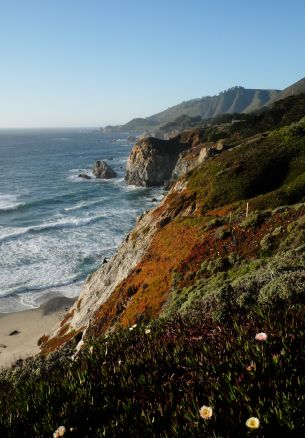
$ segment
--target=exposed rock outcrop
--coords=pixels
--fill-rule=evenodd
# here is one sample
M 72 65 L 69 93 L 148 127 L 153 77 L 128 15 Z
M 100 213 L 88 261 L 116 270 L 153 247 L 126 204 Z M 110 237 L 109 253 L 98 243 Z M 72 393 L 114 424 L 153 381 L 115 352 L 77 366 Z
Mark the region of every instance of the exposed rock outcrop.
M 183 191 L 186 186 L 182 183 L 178 182 L 169 193 L 155 209 L 144 213 L 138 218 L 136 226 L 121 244 L 113 258 L 106 263 L 103 263 L 98 270 L 93 273 L 88 277 L 83 290 L 78 299 L 67 315 L 64 321 L 56 328 L 52 337 L 41 347 L 44 352 L 49 352 L 66 342 L 76 334 L 85 333 L 87 329 L 90 325 L 96 313 L 107 300 L 118 285 L 135 269 L 147 250 L 155 234 L 162 225 L 163 222 L 167 220 L 167 212 L 165 207 L 168 196 L 173 196 Z M 162 214 L 156 214 L 156 211 L 162 209 L 166 212 Z
M 93 173 L 96 178 L 103 179 L 108 179 L 115 178 L 117 175 L 115 171 L 104 161 L 96 160 L 98 161 L 95 161 L 93 169 Z
M 88 174 L 82 173 L 77 176 L 80 178 L 81 178 L 85 179 L 90 180 L 91 178 Z
M 201 263 L 207 259 L 211 261 L 217 260 L 221 251 L 226 257 L 239 246 L 239 251 L 247 259 L 256 257 L 258 244 L 253 245 L 253 236 L 240 221 L 247 201 L 251 198 L 251 209 L 256 219 L 256 210 L 268 210 L 268 217 L 274 217 L 274 225 L 279 229 L 279 223 L 276 208 L 285 203 L 304 202 L 304 172 L 298 163 L 304 161 L 305 151 L 303 119 L 297 123 L 292 123 L 289 128 L 280 128 L 272 134 L 271 140 L 266 132 L 240 138 L 236 137 L 203 144 L 200 131 L 187 132 L 175 139 L 176 143 L 163 141 L 163 145 L 184 146 L 176 166 L 177 177 L 202 162 L 206 162 L 185 178 L 179 179 L 158 207 L 140 216 L 135 227 L 120 246 L 115 256 L 88 277 L 85 287 L 78 300 L 50 339 L 46 339 L 42 348 L 45 353 L 54 350 L 76 336 L 79 342 L 84 333 L 103 333 L 121 324 L 129 326 L 145 317 L 156 317 L 164 307 L 174 284 L 179 281 L 179 291 L 198 279 L 196 273 L 203 269 L 203 278 L 205 282 L 205 272 L 211 273 Z M 259 247 L 273 242 L 267 223 L 264 229 L 268 237 L 262 242 L 261 229 L 253 230 L 257 233 L 254 242 L 260 242 Z M 282 172 L 284 179 L 277 179 L 281 166 L 289 170 L 288 174 Z M 289 147 L 297 138 L 303 148 Z M 182 305 L 185 301 L 178 296 L 176 301 Z M 300 114 L 304 116 L 304 105 L 300 105 Z M 243 241 L 250 236 L 250 242 L 244 246 Z M 260 127 L 262 122 L 259 118 L 255 123 Z M 270 213 L 269 208 L 274 208 L 274 215 Z M 240 224 L 236 228 L 234 221 Z
M 168 140 L 163 140 L 151 137 L 146 138 L 136 143 L 132 150 L 127 162 L 126 171 L 126 179 L 128 184 L 140 186 L 161 186 L 167 181 L 171 179 L 173 171 L 181 153 L 191 148 L 198 146 L 201 142 L 202 130 L 198 129 L 184 132 L 180 135 Z
M 225 139 L 214 142 L 203 142 L 204 128 L 198 128 L 191 130 L 185 131 L 173 138 L 165 140 L 149 137 L 142 140 L 138 141 L 132 150 L 127 163 L 126 170 L 126 179 L 129 184 L 140 186 L 157 186 L 164 185 L 167 189 L 172 182 L 193 169 L 207 159 L 212 157 L 222 152 L 228 148 Z
M 227 149 L 227 147 L 224 140 L 221 140 L 216 143 L 210 142 L 206 142 L 193 147 L 181 153 L 172 173 L 171 182 L 175 181 L 201 164 L 206 160 L 217 155 Z

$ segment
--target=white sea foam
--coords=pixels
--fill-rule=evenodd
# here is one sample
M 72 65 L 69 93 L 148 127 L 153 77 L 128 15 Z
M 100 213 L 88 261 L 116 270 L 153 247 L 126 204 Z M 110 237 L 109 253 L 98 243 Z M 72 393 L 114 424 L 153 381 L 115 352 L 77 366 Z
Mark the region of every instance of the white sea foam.
M 18 197 L 17 195 L 3 194 L 0 193 L 0 211 L 8 211 L 15 210 L 19 207 L 23 205 L 24 205 L 24 203 L 18 201 Z
M 128 186 L 123 176 L 128 150 L 123 148 L 117 143 L 110 145 L 107 139 L 102 146 L 91 139 L 90 147 L 86 145 L 79 146 L 82 141 L 73 137 L 72 142 L 60 145 L 58 155 L 49 154 L 45 148 L 46 157 L 42 156 L 42 166 L 34 164 L 32 170 L 21 166 L 20 183 L 2 173 L 0 177 L 2 184 L 0 191 L 0 210 L 18 208 L 23 200 L 27 200 L 25 206 L 12 215 L 4 213 L 0 215 L 0 312 L 9 312 L 38 307 L 51 295 L 75 296 L 79 293 L 80 285 L 89 273 L 98 268 L 105 257 L 111 257 L 127 232 L 131 228 L 140 212 L 154 206 L 151 202 L 153 197 L 157 198 L 157 190 Z M 91 172 L 95 158 L 104 158 L 118 174 L 116 178 L 108 180 L 96 179 Z M 79 178 L 79 173 L 85 173 L 91 176 L 91 180 Z M 53 142 L 55 137 L 65 140 L 60 133 L 51 137 Z M 61 154 L 64 147 L 68 154 Z M 44 166 L 48 161 L 47 174 Z M 74 182 L 85 183 L 74 186 Z M 25 152 L 20 148 L 20 155 Z
M 70 175 L 66 178 L 74 182 L 89 182 L 96 181 L 96 179 L 94 175 L 93 174 L 91 169 L 72 169 L 69 171 Z M 88 175 L 91 179 L 87 179 L 79 177 L 79 174 L 84 174 Z
M 85 202 L 87 201 L 83 201 L 73 206 L 64 208 L 64 211 L 72 211 L 82 209 L 91 206 L 95 205 L 99 205 L 106 199 L 104 198 L 99 198 L 101 199 Z
M 75 285 L 85 278 L 88 271 L 86 267 L 87 262 L 94 269 L 100 265 L 105 257 L 111 257 L 121 240 L 121 235 L 114 235 L 113 231 L 109 233 L 109 229 L 98 224 L 90 228 L 87 233 L 82 233 L 78 228 L 62 236 L 55 233 L 29 235 L 27 239 L 21 243 L 19 238 L 3 243 L 3 252 L 7 256 L 1 263 L 0 312 L 8 312 L 38 307 L 41 303 L 40 297 L 45 295 L 49 290 L 64 291 L 63 295 L 72 297 L 76 295 Z
M 0 313 L 6 313 L 17 312 L 32 309 L 38 308 L 45 303 L 51 299 L 57 297 L 65 297 L 74 299 L 78 297 L 82 289 L 83 283 L 79 281 L 78 283 L 70 284 L 63 286 L 50 288 L 40 291 L 27 292 L 5 297 L 0 299 Z
M 0 244 L 5 241 L 26 235 L 26 234 L 35 233 L 41 232 L 54 229 L 76 228 L 91 224 L 101 219 L 106 217 L 108 213 L 106 211 L 97 215 L 83 218 L 79 217 L 70 217 L 72 218 L 63 217 L 57 221 L 51 222 L 41 223 L 43 224 L 27 227 L 14 228 L 12 227 L 0 227 Z

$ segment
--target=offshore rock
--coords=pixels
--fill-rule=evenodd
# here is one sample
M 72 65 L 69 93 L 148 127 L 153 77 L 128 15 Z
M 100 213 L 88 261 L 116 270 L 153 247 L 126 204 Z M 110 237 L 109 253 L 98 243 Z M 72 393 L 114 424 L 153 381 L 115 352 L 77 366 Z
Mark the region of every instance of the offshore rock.
M 104 161 L 96 160 L 98 161 L 95 161 L 93 169 L 93 173 L 96 178 L 103 179 L 108 179 L 115 178 L 117 175 L 115 171 Z
M 82 173 L 77 176 L 80 178 L 86 179 L 90 180 L 91 178 L 88 174 Z

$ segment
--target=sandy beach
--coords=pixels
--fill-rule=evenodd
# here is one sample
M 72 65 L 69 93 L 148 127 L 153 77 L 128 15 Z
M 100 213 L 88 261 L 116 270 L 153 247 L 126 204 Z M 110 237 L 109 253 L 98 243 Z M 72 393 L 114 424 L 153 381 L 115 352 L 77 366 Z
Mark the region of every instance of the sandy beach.
M 38 308 L 24 311 L 7 314 L 0 314 L 0 367 L 8 367 L 17 360 L 21 358 L 23 359 L 36 354 L 40 351 L 37 343 L 38 339 L 43 335 L 48 335 L 57 323 L 62 320 L 66 313 L 73 304 L 74 299 L 63 297 L 53 297 Z

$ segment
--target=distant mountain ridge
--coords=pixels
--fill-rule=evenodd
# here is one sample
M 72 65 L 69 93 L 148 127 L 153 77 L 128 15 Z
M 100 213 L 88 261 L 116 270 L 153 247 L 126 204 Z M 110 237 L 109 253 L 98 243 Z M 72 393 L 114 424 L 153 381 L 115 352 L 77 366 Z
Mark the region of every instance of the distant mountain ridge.
M 239 86 L 235 86 L 214 96 L 208 96 L 183 102 L 167 109 L 161 112 L 146 118 L 136 118 L 132 120 L 124 125 L 114 126 L 108 126 L 102 130 L 106 132 L 115 131 L 119 132 L 126 131 L 136 131 L 140 132 L 147 131 L 154 131 L 165 124 L 171 122 L 181 116 L 198 117 L 206 119 L 225 113 L 233 113 L 250 112 L 267 104 L 272 100 L 276 100 L 277 96 L 281 94 L 281 90 L 275 90 L 247 89 Z
M 171 107 L 161 112 L 146 118 L 136 118 L 123 125 L 113 126 L 109 126 L 100 129 L 105 132 L 118 132 L 133 131 L 141 133 L 145 132 L 149 135 L 155 135 L 158 131 L 160 127 L 173 122 L 182 117 L 197 118 L 204 120 L 212 118 L 222 114 L 245 113 L 249 113 L 267 106 L 281 99 L 294 95 L 305 93 L 305 77 L 282 90 L 272 89 L 249 89 L 239 86 L 233 87 L 214 96 L 207 96 L 200 98 L 192 99 Z
M 162 112 L 147 118 L 147 119 L 157 124 L 163 124 L 180 116 L 187 115 L 190 117 L 195 117 L 199 116 L 203 119 L 206 119 L 214 117 L 222 113 L 231 113 L 250 112 L 255 109 L 264 105 L 277 96 L 281 92 L 278 90 L 270 90 L 248 89 L 237 86 L 222 92 L 215 96 L 209 96 L 184 102 L 168 109 Z

